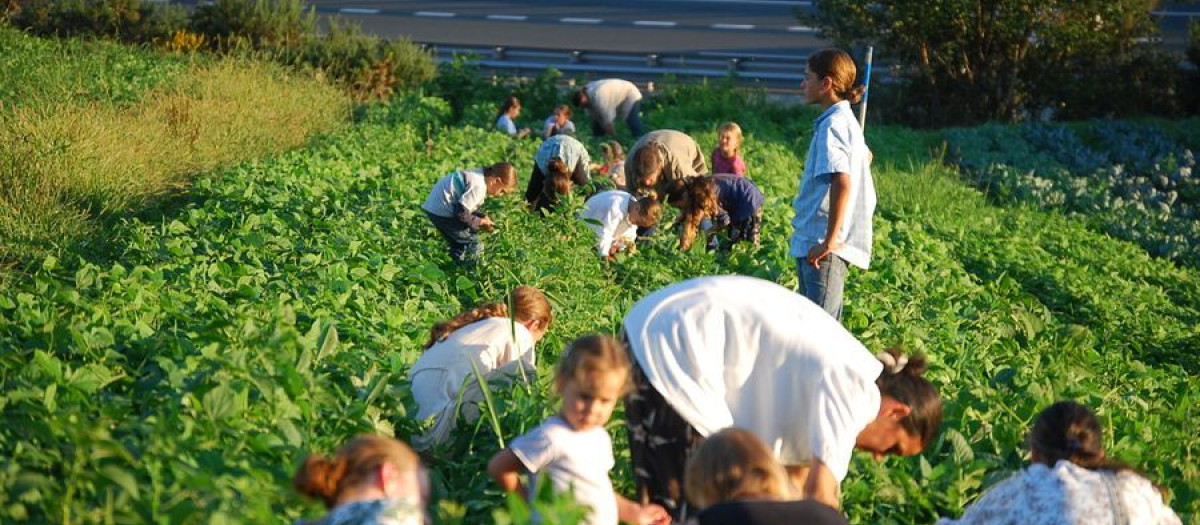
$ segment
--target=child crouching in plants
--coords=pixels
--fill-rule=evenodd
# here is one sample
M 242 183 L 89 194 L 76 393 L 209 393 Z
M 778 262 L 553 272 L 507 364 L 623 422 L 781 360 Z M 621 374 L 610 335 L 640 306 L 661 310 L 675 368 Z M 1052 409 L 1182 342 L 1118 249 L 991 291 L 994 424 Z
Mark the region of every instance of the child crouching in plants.
M 597 235 L 599 255 L 611 261 L 622 250 L 634 251 L 638 228 L 648 228 L 656 225 L 663 207 L 653 198 L 636 199 L 631 193 L 618 190 L 600 192 L 588 199 L 579 215 Z
M 661 506 L 654 504 L 638 504 L 615 493 L 608 474 L 614 465 L 611 439 L 604 427 L 617 403 L 625 394 L 629 385 L 631 366 L 628 351 L 613 337 L 589 335 L 576 339 L 569 347 L 556 368 L 555 387 L 563 399 L 561 411 L 530 432 L 515 439 L 509 447 L 496 454 L 489 462 L 488 472 L 505 491 L 526 494 L 521 478 L 522 472 L 528 472 L 539 478 L 546 475 L 557 493 L 573 488 L 577 501 L 591 509 L 590 515 L 582 522 L 586 525 L 616 525 L 618 521 L 640 525 L 667 525 L 671 518 Z
M 702 229 L 708 232 L 708 249 L 717 248 L 716 232 L 728 228 L 730 245 L 746 239 L 758 247 L 759 242 L 764 196 L 751 179 L 731 174 L 717 174 L 711 176 L 687 180 L 677 185 L 677 191 L 671 192 L 670 204 L 680 209 L 682 226 L 680 248 L 685 251 L 691 247 L 698 230 Z
M 520 366 L 532 367 L 535 363 L 534 345 L 543 337 L 553 320 L 551 305 L 544 294 L 535 287 L 518 286 L 506 302 L 489 303 L 462 313 L 454 318 L 434 324 L 424 353 L 409 370 L 411 392 L 418 407 L 417 420 L 434 419 L 434 426 L 423 436 L 413 442 L 417 448 L 424 449 L 446 440 L 454 427 L 460 396 L 465 407 L 480 396 L 471 380 L 476 370 L 485 377 L 509 377 Z M 475 417 L 476 413 L 466 412 L 468 419 Z
M 479 170 L 459 170 L 442 177 L 435 185 L 422 207 L 434 225 L 448 242 L 450 257 L 459 263 L 473 263 L 482 250 L 477 234 L 478 230 L 492 231 L 495 227 L 494 221 L 478 210 L 487 197 L 500 196 L 515 190 L 517 181 L 514 167 L 505 161 Z
M 625 157 L 624 151 L 620 143 L 614 140 L 610 140 L 601 144 L 601 150 L 604 163 L 603 165 L 598 166 L 598 172 L 612 181 L 614 188 L 620 190 L 627 190 L 624 171 Z

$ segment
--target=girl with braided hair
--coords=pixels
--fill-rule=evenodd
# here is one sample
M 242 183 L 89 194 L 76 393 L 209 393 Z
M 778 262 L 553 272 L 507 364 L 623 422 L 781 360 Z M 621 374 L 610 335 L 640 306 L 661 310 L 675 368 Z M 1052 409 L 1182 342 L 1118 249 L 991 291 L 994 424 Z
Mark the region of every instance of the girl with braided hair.
M 1101 524 L 1180 525 L 1181 519 L 1164 503 L 1162 495 L 1149 480 L 1126 465 L 1107 456 L 1103 448 L 1100 422 L 1089 408 L 1071 401 L 1060 401 L 1045 409 L 1038 417 L 1028 438 L 1032 464 L 1012 477 L 994 486 L 969 508 L 960 519 L 941 519 L 937 525 L 1080 525 Z
M 416 419 L 421 420 L 433 419 L 433 427 L 413 443 L 417 448 L 424 449 L 446 440 L 454 427 L 459 405 L 457 401 L 461 396 L 464 416 L 470 419 L 478 416 L 474 405 L 478 392 L 469 388 L 460 395 L 465 383 L 475 385 L 469 380 L 476 370 L 486 378 L 506 378 L 519 373 L 518 367 L 532 368 L 535 364 L 534 346 L 545 334 L 553 320 L 551 306 L 545 295 L 535 287 L 519 286 L 512 293 L 508 301 L 485 304 L 434 325 L 425 351 L 409 371 L 411 391 L 418 408 Z
M 410 447 L 392 438 L 364 435 L 355 438 L 342 447 L 333 458 L 316 455 L 309 456 L 293 478 L 293 486 L 299 493 L 322 501 L 329 510 L 327 516 L 308 522 L 297 522 L 303 525 L 425 525 L 428 521 L 425 510 L 428 498 L 428 480 L 420 460 Z

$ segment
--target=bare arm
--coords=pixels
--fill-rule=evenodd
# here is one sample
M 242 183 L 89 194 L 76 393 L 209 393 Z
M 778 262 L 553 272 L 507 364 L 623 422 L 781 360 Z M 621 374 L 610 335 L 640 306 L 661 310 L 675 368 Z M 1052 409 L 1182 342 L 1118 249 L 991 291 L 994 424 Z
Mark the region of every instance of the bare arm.
M 670 523 L 671 518 L 664 508 L 656 504 L 640 504 L 632 501 L 618 494 L 615 495 L 617 501 L 618 515 L 619 520 L 624 523 L 630 523 L 636 525 L 666 525 Z
M 824 463 L 817 458 L 813 458 L 808 465 L 803 466 L 797 465 L 789 465 L 785 467 L 789 475 L 794 489 L 799 489 L 803 499 L 811 499 L 825 504 L 835 508 L 840 508 L 840 487 L 832 473 Z
M 489 462 L 487 468 L 489 474 L 505 492 L 516 492 L 524 498 L 527 494 L 521 480 L 521 475 L 524 471 L 524 465 L 511 450 L 506 448 L 497 453 Z
M 824 242 L 815 246 L 809 251 L 807 261 L 811 265 L 820 269 L 820 261 L 841 246 L 837 238 L 837 234 L 845 221 L 848 206 L 851 183 L 849 173 L 832 173 L 831 178 L 830 193 L 829 197 L 830 205 L 828 226 Z

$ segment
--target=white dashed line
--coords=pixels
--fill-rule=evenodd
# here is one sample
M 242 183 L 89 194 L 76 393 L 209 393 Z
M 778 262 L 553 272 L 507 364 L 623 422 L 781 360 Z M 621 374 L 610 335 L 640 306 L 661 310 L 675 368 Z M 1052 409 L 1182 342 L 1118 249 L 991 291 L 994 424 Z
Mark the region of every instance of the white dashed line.
M 731 24 L 720 23 L 716 24 L 712 24 L 710 27 L 714 29 L 742 30 L 751 30 L 755 28 L 755 25 L 749 24 Z
M 488 20 L 507 21 L 524 21 L 528 19 L 528 16 L 522 15 L 489 15 L 486 17 Z
M 1152 15 L 1168 17 L 1200 17 L 1200 12 L 1172 11 L 1152 11 L 1151 13 Z
M 381 12 L 379 9 L 359 8 L 342 8 L 337 12 L 344 14 L 378 14 Z
M 598 24 L 604 21 L 600 19 L 590 18 L 582 18 L 568 17 L 566 18 L 561 18 L 560 21 L 562 23 L 577 24 Z
M 808 26 L 791 26 L 787 28 L 787 31 L 794 32 L 816 32 L 815 28 Z
M 632 22 L 634 26 L 656 27 L 675 27 L 677 24 L 677 22 L 671 21 L 647 21 L 640 20 Z
M 452 18 L 456 16 L 456 13 L 435 11 L 418 11 L 414 13 L 414 15 L 420 17 Z

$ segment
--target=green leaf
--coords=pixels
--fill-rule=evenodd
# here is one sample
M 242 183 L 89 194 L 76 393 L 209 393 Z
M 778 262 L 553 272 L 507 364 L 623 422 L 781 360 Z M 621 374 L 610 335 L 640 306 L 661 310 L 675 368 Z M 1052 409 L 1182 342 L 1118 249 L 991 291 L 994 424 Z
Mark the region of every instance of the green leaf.
M 135 500 L 139 499 L 140 495 L 137 482 L 134 476 L 126 470 L 113 465 L 108 465 L 101 468 L 101 473 L 103 476 L 119 486 Z
M 329 323 L 323 326 L 322 332 L 318 340 L 318 348 L 317 361 L 320 362 L 333 355 L 337 350 L 339 339 L 336 323 Z

